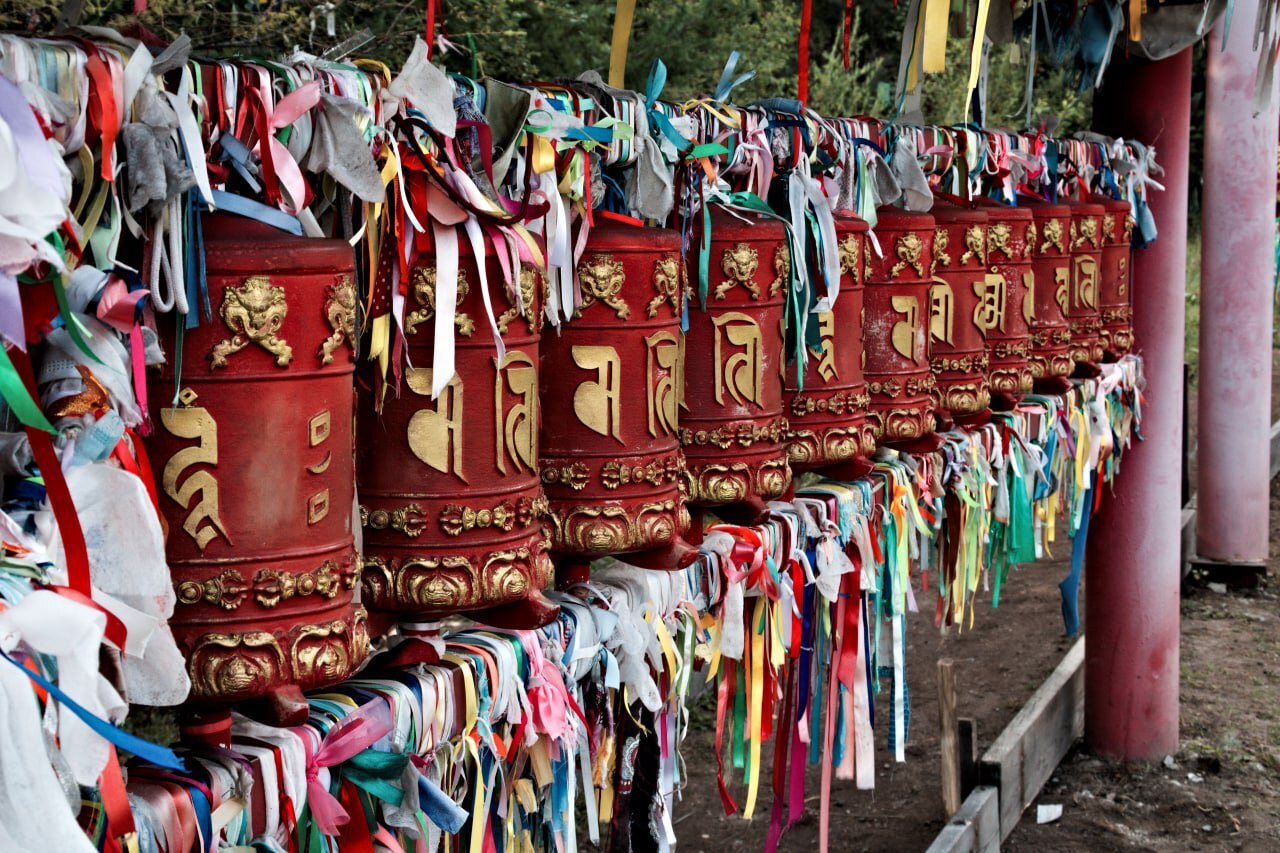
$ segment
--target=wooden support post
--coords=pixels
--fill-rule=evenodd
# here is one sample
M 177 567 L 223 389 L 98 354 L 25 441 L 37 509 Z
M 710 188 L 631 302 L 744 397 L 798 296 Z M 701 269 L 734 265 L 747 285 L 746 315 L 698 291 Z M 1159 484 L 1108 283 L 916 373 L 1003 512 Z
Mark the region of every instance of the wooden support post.
M 956 715 L 956 698 L 954 674 L 954 660 L 941 658 L 938 662 L 938 682 L 942 795 L 945 813 L 949 817 L 958 811 L 962 802 L 961 767 L 959 737 Z

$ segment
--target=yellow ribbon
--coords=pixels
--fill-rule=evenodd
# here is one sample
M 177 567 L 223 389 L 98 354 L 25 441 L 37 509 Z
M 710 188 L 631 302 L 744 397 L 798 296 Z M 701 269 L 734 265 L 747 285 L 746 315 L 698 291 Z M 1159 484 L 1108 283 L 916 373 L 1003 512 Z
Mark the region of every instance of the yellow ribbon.
M 636 0 L 617 0 L 610 53 L 609 82 L 610 87 L 620 88 L 624 86 L 626 62 L 636 3 Z

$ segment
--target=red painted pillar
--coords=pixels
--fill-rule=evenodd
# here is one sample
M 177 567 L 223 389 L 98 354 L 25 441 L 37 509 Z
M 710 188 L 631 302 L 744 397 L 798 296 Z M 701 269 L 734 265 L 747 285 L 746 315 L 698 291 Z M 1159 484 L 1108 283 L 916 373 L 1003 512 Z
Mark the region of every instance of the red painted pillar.
M 1178 739 L 1180 555 L 1180 462 L 1190 108 L 1191 48 L 1156 63 L 1136 60 L 1117 62 L 1107 71 L 1105 87 L 1094 96 L 1095 126 L 1103 132 L 1155 145 L 1166 190 L 1153 192 L 1150 204 L 1160 232 L 1156 243 L 1136 254 L 1134 265 L 1135 350 L 1144 357 L 1147 383 L 1142 433 L 1146 440 L 1135 444 L 1126 455 L 1113 494 L 1108 490 L 1089 533 L 1086 568 L 1086 743 L 1093 752 L 1122 759 L 1154 759 L 1177 750 Z
M 1233 25 L 1225 51 L 1221 50 L 1221 22 L 1208 38 L 1203 199 L 1203 241 L 1200 325 L 1198 479 L 1195 553 L 1199 559 L 1229 564 L 1217 572 L 1247 583 L 1263 570 L 1268 554 L 1272 309 L 1278 118 L 1275 97 L 1255 116 L 1253 100 L 1257 54 L 1252 50 L 1253 27 Z M 1236 23 L 1254 20 L 1260 0 L 1237 0 L 1234 14 Z

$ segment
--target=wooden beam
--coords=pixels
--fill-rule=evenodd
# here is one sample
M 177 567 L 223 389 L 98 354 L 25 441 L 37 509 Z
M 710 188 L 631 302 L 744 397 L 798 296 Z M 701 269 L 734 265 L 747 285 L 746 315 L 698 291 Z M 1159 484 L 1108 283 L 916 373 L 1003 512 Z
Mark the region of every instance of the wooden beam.
M 981 785 L 968 795 L 961 807 L 938 835 L 928 849 L 927 853 L 997 853 L 1000 848 L 1001 836 L 1000 817 L 997 790 L 991 787 Z
M 962 796 L 967 797 L 978 786 L 978 762 L 980 754 L 978 750 L 978 733 L 977 720 L 970 718 L 959 718 L 958 723 L 959 751 L 961 774 L 961 786 Z
M 937 664 L 938 680 L 937 684 L 939 704 L 942 797 L 945 813 L 949 816 L 957 812 L 962 802 L 958 726 L 956 715 L 956 698 L 954 661 L 948 658 L 939 660 Z
M 1071 648 L 1056 668 L 985 753 L 980 763 L 980 782 L 998 789 L 1001 838 L 1007 838 L 1020 818 L 1023 810 L 1031 803 L 1077 738 L 1083 736 L 1084 700 L 1084 639 L 1080 638 Z

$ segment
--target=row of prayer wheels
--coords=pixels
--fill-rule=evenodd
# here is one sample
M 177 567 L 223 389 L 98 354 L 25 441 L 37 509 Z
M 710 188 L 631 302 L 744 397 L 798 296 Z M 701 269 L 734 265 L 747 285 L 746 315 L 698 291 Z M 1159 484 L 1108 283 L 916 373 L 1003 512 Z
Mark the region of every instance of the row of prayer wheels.
M 204 234 L 212 322 L 161 329 L 171 361 L 149 382 L 152 399 L 165 401 L 147 448 L 158 483 L 178 604 L 171 624 L 188 661 L 197 705 L 266 699 L 286 716 L 306 712 L 300 692 L 346 678 L 363 662 L 372 635 L 388 625 L 465 612 L 497 625 L 534 626 L 554 618 L 555 607 L 541 593 L 555 577 L 551 556 L 578 563 L 619 554 L 640 565 L 675 569 L 691 557 L 689 508 L 762 505 L 789 492 L 793 469 L 853 475 L 879 444 L 910 442 L 933 431 L 935 409 L 961 420 L 1016 401 L 1036 380 L 1066 376 L 1073 364 L 1130 346 L 1126 204 L 945 206 L 928 215 L 883 209 L 873 239 L 859 218 L 836 216 L 839 292 L 795 286 L 800 269 L 820 269 L 825 248 L 793 239 L 779 219 L 715 209 L 683 245 L 678 232 L 600 220 L 577 266 L 578 289 L 571 320 L 555 331 L 546 322 L 549 285 L 542 275 L 492 251 L 478 258 L 463 240 L 447 259 L 427 238 L 403 289 L 403 366 L 383 390 L 375 380 L 376 363 L 356 358 L 360 314 L 351 252 L 343 241 L 294 238 L 248 220 L 208 216 Z M 433 376 L 438 341 L 451 342 L 454 373 L 445 383 Z M 443 268 L 456 264 L 456 284 L 437 280 Z M 687 270 L 708 271 L 697 288 Z

